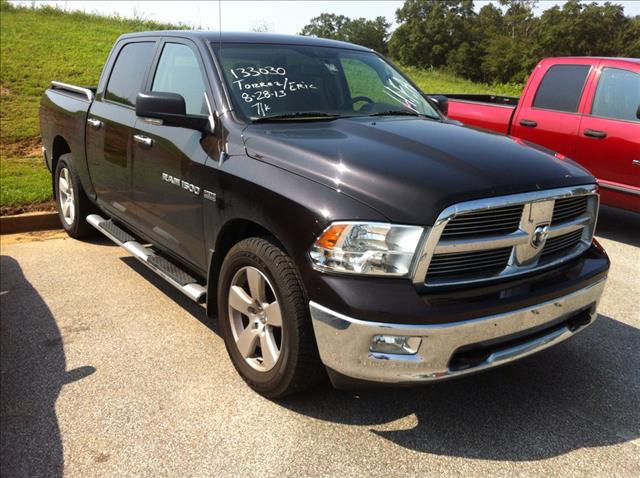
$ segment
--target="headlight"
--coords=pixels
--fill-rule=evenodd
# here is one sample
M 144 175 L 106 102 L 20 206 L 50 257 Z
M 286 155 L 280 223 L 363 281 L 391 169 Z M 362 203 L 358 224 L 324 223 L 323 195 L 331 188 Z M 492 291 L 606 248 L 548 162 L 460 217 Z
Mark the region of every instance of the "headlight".
M 310 252 L 312 262 L 316 270 L 369 275 L 407 276 L 410 272 L 415 253 L 423 232 L 423 228 L 418 226 L 408 226 L 379 223 L 335 222 L 330 225 L 315 242 Z

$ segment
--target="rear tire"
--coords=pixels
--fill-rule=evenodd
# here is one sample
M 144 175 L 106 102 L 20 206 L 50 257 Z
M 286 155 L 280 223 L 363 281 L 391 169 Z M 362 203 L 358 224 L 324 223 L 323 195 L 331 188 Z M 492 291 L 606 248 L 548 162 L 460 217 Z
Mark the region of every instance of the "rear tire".
M 62 226 L 69 236 L 79 239 L 93 235 L 95 233 L 95 229 L 87 223 L 86 218 L 89 214 L 96 212 L 96 208 L 86 195 L 80 181 L 76 170 L 73 164 L 73 158 L 71 154 L 65 154 L 59 157 L 56 167 L 54 177 L 54 193 L 58 209 L 59 218 Z
M 283 250 L 273 243 L 261 238 L 250 238 L 241 241 L 230 250 L 223 262 L 218 283 L 218 310 L 219 326 L 229 355 L 237 371 L 250 387 L 265 397 L 278 398 L 307 389 L 320 381 L 326 375 L 318 353 L 303 287 L 295 264 Z

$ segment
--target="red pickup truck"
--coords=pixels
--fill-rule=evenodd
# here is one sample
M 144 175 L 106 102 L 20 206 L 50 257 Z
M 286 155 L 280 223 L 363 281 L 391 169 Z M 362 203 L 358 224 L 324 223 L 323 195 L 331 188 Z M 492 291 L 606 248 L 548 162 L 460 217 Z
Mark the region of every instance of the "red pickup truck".
M 468 124 L 510 135 L 541 145 L 558 153 L 557 157 L 570 157 L 591 171 L 598 180 L 602 200 L 604 204 L 640 212 L 640 59 L 581 57 L 546 58 L 538 63 L 525 86 L 521 98 L 486 95 L 470 95 L 464 94 L 448 95 L 448 117 Z

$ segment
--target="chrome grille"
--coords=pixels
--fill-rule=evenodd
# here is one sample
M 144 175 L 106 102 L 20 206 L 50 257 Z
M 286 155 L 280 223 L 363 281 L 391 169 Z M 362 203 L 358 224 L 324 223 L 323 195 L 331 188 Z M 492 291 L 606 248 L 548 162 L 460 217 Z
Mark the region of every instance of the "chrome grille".
M 551 224 L 557 223 L 576 218 L 585 213 L 588 205 L 588 196 L 583 196 L 581 197 L 572 197 L 559 199 L 555 201 Z
M 573 187 L 512 195 L 466 202 L 454 205 L 442 212 L 429 232 L 413 274 L 413 282 L 434 286 L 472 283 L 512 276 L 554 266 L 575 257 L 586 250 L 591 245 L 598 208 L 598 198 L 595 185 Z
M 464 274 L 477 274 L 490 273 L 502 270 L 506 267 L 511 254 L 512 247 L 501 248 L 478 252 L 471 252 L 440 254 L 434 257 L 431 262 L 429 269 L 429 276 L 441 278 L 446 277 L 454 277 Z
M 582 230 L 577 230 L 573 232 L 551 238 L 547 241 L 542 251 L 540 259 L 542 261 L 548 260 L 549 256 L 566 253 L 579 244 L 582 238 L 583 232 Z
M 441 237 L 452 238 L 486 234 L 509 233 L 517 230 L 519 225 L 522 214 L 523 205 L 517 205 L 491 210 L 479 211 L 462 215 L 454 218 L 449 222 L 442 233 Z

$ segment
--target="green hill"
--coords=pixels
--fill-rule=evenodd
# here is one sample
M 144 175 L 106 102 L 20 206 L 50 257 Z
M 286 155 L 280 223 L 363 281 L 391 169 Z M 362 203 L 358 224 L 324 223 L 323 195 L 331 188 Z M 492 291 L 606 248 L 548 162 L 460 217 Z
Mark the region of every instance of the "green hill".
M 96 85 L 103 65 L 116 37 L 126 32 L 175 28 L 182 27 L 146 21 L 130 20 L 113 17 L 105 17 L 77 12 L 68 12 L 48 7 L 34 9 L 14 7 L 3 0 L 0 4 L 0 109 L 0 213 L 15 212 L 15 208 L 44 202 L 51 199 L 50 177 L 40 158 L 39 140 L 38 108 L 42 93 L 53 79 L 83 85 Z
M 96 85 L 105 60 L 115 39 L 121 34 L 126 32 L 184 27 L 147 21 L 98 16 L 79 12 L 67 12 L 49 7 L 37 8 L 19 8 L 2 1 L 0 27 L 0 97 L 1 101 L 0 128 L 0 205 L 6 213 L 7 207 L 50 200 L 50 177 L 39 159 L 39 139 L 38 108 L 42 93 L 53 79 L 80 85 Z M 516 85 L 484 85 L 471 82 L 441 71 L 406 68 L 407 72 L 424 91 L 447 92 L 491 93 L 518 95 L 520 87 Z

